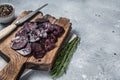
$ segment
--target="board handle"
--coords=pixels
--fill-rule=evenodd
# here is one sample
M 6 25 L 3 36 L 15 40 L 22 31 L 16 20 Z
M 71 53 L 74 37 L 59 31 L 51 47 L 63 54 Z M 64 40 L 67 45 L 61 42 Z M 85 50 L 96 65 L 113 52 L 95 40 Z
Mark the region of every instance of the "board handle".
M 19 79 L 25 68 L 25 64 L 26 60 L 24 57 L 21 57 L 16 55 L 11 58 L 10 56 L 10 61 L 8 63 L 0 72 L 0 80 L 19 80 Z M 17 57 L 19 58 L 16 58 Z
M 12 32 L 16 27 L 16 25 L 14 24 L 12 24 L 10 25 L 5 28 L 1 30 L 0 31 L 0 40 L 1 40 Z

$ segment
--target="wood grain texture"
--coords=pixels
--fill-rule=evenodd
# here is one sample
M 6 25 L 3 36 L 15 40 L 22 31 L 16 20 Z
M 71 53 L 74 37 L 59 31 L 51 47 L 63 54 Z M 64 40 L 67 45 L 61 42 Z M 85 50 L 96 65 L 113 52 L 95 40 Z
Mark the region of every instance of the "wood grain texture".
M 10 60 L 3 70 L 1 71 L 0 72 L 0 80 L 18 80 L 18 78 L 17 78 L 20 74 L 21 70 L 23 70 L 23 68 L 29 68 L 43 70 L 50 70 L 51 68 L 57 53 L 59 50 L 63 42 L 68 34 L 70 30 L 71 26 L 69 19 L 63 18 L 61 17 L 60 19 L 56 19 L 53 17 L 49 15 L 45 16 L 42 15 L 42 13 L 39 13 L 37 14 L 28 21 L 33 21 L 37 18 L 41 18 L 44 17 L 49 19 L 52 24 L 56 24 L 59 25 L 65 29 L 65 33 L 59 38 L 58 37 L 58 42 L 56 43 L 56 47 L 52 50 L 46 53 L 44 57 L 42 58 L 37 58 L 39 59 L 34 58 L 36 57 L 30 56 L 25 57 L 17 53 L 17 52 L 10 48 L 10 44 L 12 37 L 13 39 L 17 31 L 21 28 L 20 26 L 13 31 L 15 32 L 13 32 L 7 37 L 2 41 L 0 41 L 0 51 L 10 59 Z M 22 13 L 13 23 L 14 23 L 18 20 L 24 16 L 25 16 L 30 13 L 30 11 L 26 11 Z

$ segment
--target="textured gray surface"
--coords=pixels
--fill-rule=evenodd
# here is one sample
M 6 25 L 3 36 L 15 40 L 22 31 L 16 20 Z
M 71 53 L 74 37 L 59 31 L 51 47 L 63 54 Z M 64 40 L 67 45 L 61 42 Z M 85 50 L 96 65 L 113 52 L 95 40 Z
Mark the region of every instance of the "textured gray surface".
M 78 47 L 78 48 L 74 54 L 72 59 L 70 63 L 66 74 L 56 80 L 120 80 L 120 0 L 0 0 L 0 4 L 2 2 L 9 2 L 13 4 L 16 8 L 16 16 L 18 16 L 22 11 L 27 10 L 33 10 L 45 3 L 46 3 L 50 4 L 45 8 L 41 11 L 45 14 L 50 14 L 58 18 L 62 16 L 70 19 L 72 23 L 72 31 L 76 33 L 80 38 L 81 36 L 81 43 Z M 40 71 L 36 71 L 32 70 L 23 77 L 22 80 L 52 80 L 47 72 Z M 2 60 L 0 60 L 0 64 L 2 65 L 3 64 Z M 3 25 L 0 25 L 1 30 Z

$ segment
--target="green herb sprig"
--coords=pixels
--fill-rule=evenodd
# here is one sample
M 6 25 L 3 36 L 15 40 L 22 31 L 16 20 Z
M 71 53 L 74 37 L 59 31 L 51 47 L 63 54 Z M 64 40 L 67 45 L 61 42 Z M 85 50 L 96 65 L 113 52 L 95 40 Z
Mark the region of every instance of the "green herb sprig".
M 80 42 L 80 38 L 79 37 L 75 37 L 72 41 L 66 43 L 65 45 L 60 51 L 57 56 L 55 63 L 54 63 L 51 71 L 50 72 L 51 77 L 54 78 L 60 77 L 60 76 L 64 74 L 68 65 L 73 54 L 73 53 L 77 47 L 78 43 Z

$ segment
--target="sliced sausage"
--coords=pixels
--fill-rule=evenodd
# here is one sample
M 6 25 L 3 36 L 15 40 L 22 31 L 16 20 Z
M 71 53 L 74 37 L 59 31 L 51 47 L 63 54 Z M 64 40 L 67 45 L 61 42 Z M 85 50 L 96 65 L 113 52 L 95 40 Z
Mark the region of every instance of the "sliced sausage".
M 25 56 L 30 54 L 32 50 L 31 49 L 31 43 L 27 43 L 27 45 L 23 48 L 19 50 L 16 50 L 18 53 L 24 56 Z
M 40 33 L 40 37 L 43 38 L 47 38 L 47 31 L 42 28 L 39 29 Z
M 26 22 L 23 27 L 25 28 L 27 32 L 29 32 L 36 29 L 38 27 L 36 23 L 34 22 Z
M 23 48 L 27 43 L 28 41 L 28 37 L 26 36 L 16 36 L 11 42 L 10 44 L 12 48 L 16 50 L 19 49 Z
M 23 36 L 27 35 L 27 33 L 25 29 L 25 28 L 22 27 L 16 34 L 15 36 Z
M 65 32 L 64 28 L 59 26 L 55 24 L 50 23 L 50 21 L 46 18 L 39 18 L 34 21 L 36 22 L 28 22 L 24 23 L 23 28 L 22 28 L 16 33 L 15 37 L 11 42 L 10 44 L 11 48 L 15 50 L 22 55 L 25 56 L 32 53 L 36 58 L 40 58 L 44 56 L 46 52 L 50 51 L 51 50 L 55 47 L 55 43 L 57 42 L 58 37 L 59 37 Z
M 32 47 L 33 55 L 37 58 L 43 57 L 45 53 L 45 49 L 42 47 L 43 46 L 38 43 L 32 43 Z
M 48 51 L 52 50 L 55 46 L 56 45 L 49 40 L 51 39 L 46 39 L 45 42 L 45 50 Z
M 45 18 L 38 18 L 34 21 L 38 24 L 45 23 L 45 22 L 49 22 L 49 20 Z
M 29 37 L 30 42 L 35 42 L 39 40 L 40 40 L 40 31 L 38 30 L 32 30 L 34 31 L 30 31 L 29 35 L 28 33 Z

